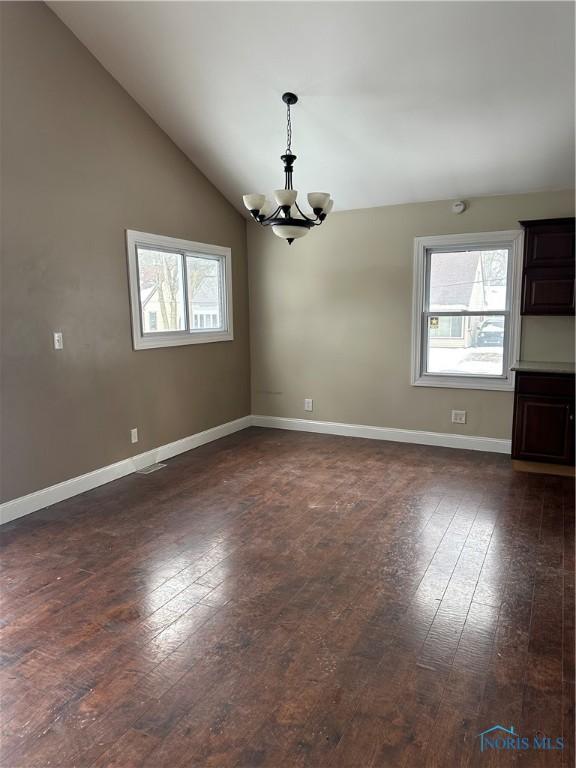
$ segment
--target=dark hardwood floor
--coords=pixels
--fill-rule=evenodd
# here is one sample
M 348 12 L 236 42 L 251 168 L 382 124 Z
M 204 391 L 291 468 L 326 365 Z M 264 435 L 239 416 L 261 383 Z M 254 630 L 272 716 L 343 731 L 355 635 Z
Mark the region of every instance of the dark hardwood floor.
M 2 649 L 0 675 L 2 717 L 1 768 L 126 768 L 144 765 L 153 768 L 337 768 L 524 765 L 574 766 L 574 524 L 572 482 L 567 478 L 514 473 L 506 456 L 253 428 L 176 458 L 157 474 L 130 476 L 5 526 L 2 531 Z M 565 737 L 565 750 L 480 751 L 479 733 L 499 723 L 524 737 Z

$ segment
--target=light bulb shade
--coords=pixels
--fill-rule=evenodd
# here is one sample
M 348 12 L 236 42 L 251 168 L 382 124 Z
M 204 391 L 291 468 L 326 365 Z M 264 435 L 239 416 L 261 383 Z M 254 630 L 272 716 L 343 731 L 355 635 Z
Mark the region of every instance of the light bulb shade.
M 266 217 L 270 215 L 276 208 L 276 207 L 273 203 L 266 199 L 260 211 L 260 215 Z
M 272 225 L 272 232 L 281 239 L 296 239 L 304 237 L 310 230 L 304 226 L 298 226 L 287 224 Z
M 266 198 L 264 194 L 259 194 L 255 193 L 253 194 L 248 194 L 243 196 L 243 201 L 245 206 L 249 211 L 256 210 L 260 211 L 264 204 L 265 204 Z
M 281 190 L 274 190 L 274 196 L 279 206 L 292 206 L 296 200 L 297 194 L 297 190 L 288 190 L 285 189 Z
M 324 209 L 324 213 L 327 215 L 331 212 L 334 204 L 334 201 L 331 197 Z
M 324 209 L 328 203 L 330 197 L 329 193 L 315 192 L 307 194 L 308 203 L 312 209 Z

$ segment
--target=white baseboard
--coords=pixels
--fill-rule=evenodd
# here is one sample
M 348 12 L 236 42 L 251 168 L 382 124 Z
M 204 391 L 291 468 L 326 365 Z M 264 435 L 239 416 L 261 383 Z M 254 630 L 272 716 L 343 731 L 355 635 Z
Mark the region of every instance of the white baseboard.
M 235 420 L 123 460 L 16 499 L 0 504 L 0 525 L 85 492 L 107 483 L 125 476 L 152 464 L 172 457 L 251 426 L 251 416 L 246 416 Z
M 414 430 L 378 427 L 334 422 L 289 418 L 253 415 L 252 420 L 253 426 L 310 432 L 372 439 L 471 450 L 511 454 L 511 440 Z
M 511 450 L 511 440 L 390 428 L 268 416 L 253 415 L 246 416 L 93 471 L 19 498 L 0 504 L 0 524 L 6 523 L 130 474 L 142 468 L 167 459 L 251 426 L 310 432 L 435 446 L 509 454 Z

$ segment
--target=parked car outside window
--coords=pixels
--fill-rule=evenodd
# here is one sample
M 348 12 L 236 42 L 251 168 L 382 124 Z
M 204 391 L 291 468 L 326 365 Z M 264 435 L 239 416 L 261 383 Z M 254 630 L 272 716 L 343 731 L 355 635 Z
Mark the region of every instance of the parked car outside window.
M 477 333 L 477 346 L 503 346 L 504 338 L 504 317 L 492 317 L 485 320 L 479 325 Z

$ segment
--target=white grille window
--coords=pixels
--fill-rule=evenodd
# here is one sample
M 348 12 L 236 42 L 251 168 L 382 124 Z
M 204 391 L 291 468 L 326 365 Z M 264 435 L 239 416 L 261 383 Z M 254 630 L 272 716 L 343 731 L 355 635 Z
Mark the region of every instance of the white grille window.
M 512 389 L 513 377 L 510 369 L 516 358 L 519 326 L 517 303 L 522 231 L 516 231 L 420 238 L 415 241 L 414 276 L 412 383 L 419 386 L 480 388 L 485 389 Z

